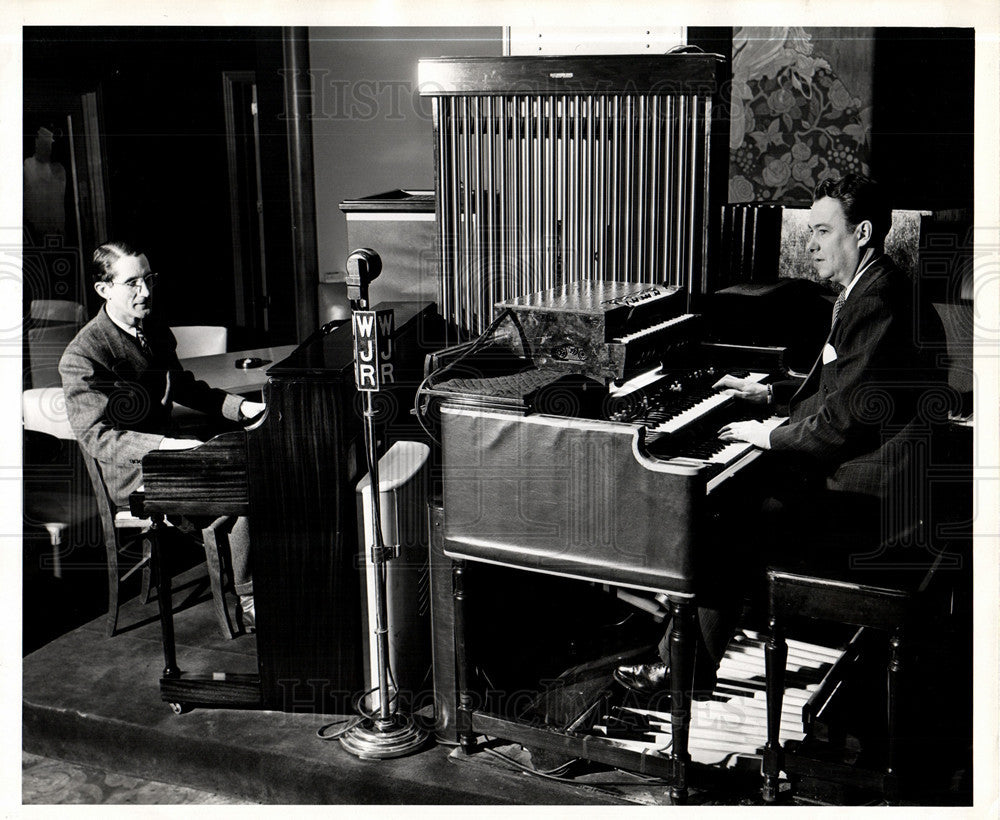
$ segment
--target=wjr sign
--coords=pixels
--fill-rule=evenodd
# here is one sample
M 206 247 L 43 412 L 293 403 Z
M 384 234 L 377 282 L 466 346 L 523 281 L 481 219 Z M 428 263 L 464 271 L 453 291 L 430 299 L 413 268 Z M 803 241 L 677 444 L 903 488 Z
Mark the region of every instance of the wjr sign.
M 356 384 L 359 391 L 371 392 L 381 390 L 383 386 L 395 382 L 392 360 L 392 340 L 394 325 L 394 315 L 392 310 L 366 311 L 354 311 L 352 321 L 354 345 L 355 374 Z

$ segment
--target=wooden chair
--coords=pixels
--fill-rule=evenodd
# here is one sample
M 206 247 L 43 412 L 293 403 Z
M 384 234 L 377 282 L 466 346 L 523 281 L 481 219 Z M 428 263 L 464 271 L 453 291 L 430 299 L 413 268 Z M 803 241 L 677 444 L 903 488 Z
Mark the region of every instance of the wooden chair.
M 225 353 L 227 349 L 228 332 L 225 326 L 176 326 L 170 328 L 177 341 L 176 355 L 181 359 Z
M 31 319 L 47 321 L 73 323 L 81 326 L 87 322 L 86 308 L 81 304 L 68 300 L 34 299 L 30 304 L 30 315 Z
M 129 509 L 117 507 L 113 502 L 105 484 L 99 463 L 85 452 L 84 456 L 98 499 L 98 503 L 105 539 L 108 575 L 108 599 L 107 634 L 109 638 L 117 633 L 120 604 L 119 598 L 121 585 L 136 572 L 142 571 L 140 599 L 143 604 L 149 603 L 151 583 L 151 544 L 147 535 L 151 522 L 149 518 L 136 518 Z M 226 600 L 225 568 L 228 563 L 228 531 L 236 518 L 222 515 L 200 531 L 200 540 L 203 546 L 212 596 L 213 608 L 223 638 L 233 639 L 239 630 L 229 615 Z M 133 564 L 122 573 L 121 561 L 122 557 L 135 559 Z
M 61 378 L 58 372 L 58 363 L 66 347 L 86 321 L 86 312 L 83 305 L 67 300 L 45 300 L 32 300 L 30 308 L 30 317 L 25 334 L 25 343 L 26 370 L 30 380 L 25 386 L 30 388 L 61 387 Z
M 99 463 L 80 447 L 80 452 L 89 476 L 97 511 L 102 525 L 107 559 L 108 595 L 107 636 L 112 637 L 118 632 L 121 585 L 135 574 L 141 572 L 140 600 L 145 604 L 149 602 L 152 583 L 150 564 L 151 546 L 145 534 L 151 521 L 133 516 L 130 510 L 116 505 L 108 492 Z M 212 595 L 213 606 L 223 637 L 232 639 L 238 632 L 227 611 L 224 568 L 228 561 L 228 530 L 235 518 L 221 516 L 202 530 L 200 536 L 204 549 Z M 32 418 L 41 414 L 50 429 L 62 438 L 75 438 L 66 416 L 65 402 L 62 387 L 25 391 L 25 406 L 43 408 L 37 413 L 29 412 Z
M 136 572 L 141 572 L 140 600 L 144 604 L 149 603 L 151 583 L 151 546 L 145 534 L 150 525 L 149 519 L 139 519 L 131 515 L 130 510 L 118 508 L 111 499 L 98 462 L 84 451 L 83 457 L 89 473 L 97 501 L 105 542 L 107 561 L 108 591 L 107 637 L 112 637 L 117 633 L 121 585 Z M 133 564 L 122 573 L 121 558 L 134 558 Z

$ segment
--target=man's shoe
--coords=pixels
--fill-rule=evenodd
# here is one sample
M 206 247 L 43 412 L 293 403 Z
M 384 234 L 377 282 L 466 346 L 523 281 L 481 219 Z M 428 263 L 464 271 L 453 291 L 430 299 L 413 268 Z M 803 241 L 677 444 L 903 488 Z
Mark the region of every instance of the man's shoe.
M 669 689 L 669 675 L 667 665 L 661 661 L 657 663 L 618 666 L 613 673 L 613 677 L 618 683 L 635 692 L 646 695 L 650 695 Z
M 255 617 L 254 598 L 252 594 L 239 596 L 240 604 L 240 617 L 243 628 L 245 632 L 250 633 L 255 631 Z

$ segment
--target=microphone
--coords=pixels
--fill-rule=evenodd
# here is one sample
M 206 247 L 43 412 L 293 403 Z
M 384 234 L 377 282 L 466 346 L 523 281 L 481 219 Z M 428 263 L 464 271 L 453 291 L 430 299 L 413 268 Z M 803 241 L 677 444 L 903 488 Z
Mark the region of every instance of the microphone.
M 394 315 L 392 310 L 368 310 L 368 286 L 381 272 L 382 264 L 379 255 L 371 249 L 363 248 L 351 253 L 347 261 L 348 296 L 351 304 L 356 388 L 364 397 L 363 425 L 366 455 L 371 486 L 371 519 L 374 523 L 369 550 L 375 570 L 375 614 L 376 658 L 379 680 L 379 710 L 376 716 L 365 715 L 339 738 L 345 750 L 362 758 L 372 759 L 395 757 L 415 751 L 424 745 L 429 735 L 395 707 L 389 691 L 389 631 L 385 566 L 387 561 L 398 556 L 398 545 L 386 546 L 381 530 L 380 485 L 378 474 L 378 451 L 373 394 L 395 382 L 392 357 Z
M 347 284 L 348 298 L 354 310 L 367 308 L 368 304 L 368 286 L 382 271 L 382 261 L 377 252 L 369 248 L 361 248 L 352 252 L 347 259 Z

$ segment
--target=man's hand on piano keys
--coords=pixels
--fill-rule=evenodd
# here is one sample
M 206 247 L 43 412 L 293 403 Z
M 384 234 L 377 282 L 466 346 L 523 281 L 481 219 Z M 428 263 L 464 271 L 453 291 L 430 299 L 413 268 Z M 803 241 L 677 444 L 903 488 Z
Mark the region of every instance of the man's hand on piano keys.
M 724 441 L 744 441 L 764 450 L 770 449 L 770 428 L 761 422 L 757 421 L 738 421 L 727 424 L 719 430 L 719 438 Z
M 181 439 L 165 437 L 161 440 L 158 450 L 181 450 L 192 449 L 204 443 L 197 439 Z
M 769 392 L 766 385 L 753 380 L 738 378 L 731 375 L 725 375 L 713 385 L 713 389 L 722 391 L 725 395 L 734 396 L 744 400 L 759 404 L 767 404 Z
M 239 411 L 242 419 L 247 420 L 254 419 L 264 411 L 265 407 L 265 403 L 253 402 L 244 400 L 240 406 Z

